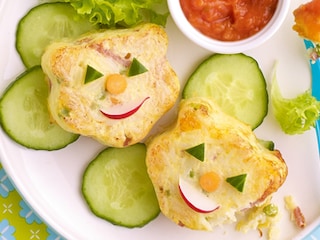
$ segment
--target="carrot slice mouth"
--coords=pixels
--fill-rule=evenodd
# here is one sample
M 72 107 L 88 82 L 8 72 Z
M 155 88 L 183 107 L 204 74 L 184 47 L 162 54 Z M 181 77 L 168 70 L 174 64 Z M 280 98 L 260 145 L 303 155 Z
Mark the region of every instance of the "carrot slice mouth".
M 140 103 L 136 104 L 135 105 L 131 104 L 116 106 L 113 107 L 108 109 L 108 111 L 105 111 L 100 109 L 100 112 L 106 117 L 112 119 L 123 119 L 131 116 L 137 112 L 141 107 L 150 97 L 145 97 Z

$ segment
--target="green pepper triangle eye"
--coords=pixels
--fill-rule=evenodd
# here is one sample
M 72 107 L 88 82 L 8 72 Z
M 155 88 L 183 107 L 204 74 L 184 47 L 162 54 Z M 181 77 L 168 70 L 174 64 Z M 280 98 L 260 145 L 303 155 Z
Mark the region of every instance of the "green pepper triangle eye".
M 133 60 L 131 64 L 129 69 L 128 74 L 129 77 L 141 74 L 148 71 L 146 67 L 142 64 L 135 58 L 133 58 Z
M 95 80 L 103 76 L 104 75 L 92 67 L 88 65 L 87 66 L 85 80 L 85 84 Z
M 240 192 L 243 192 L 244 187 L 247 175 L 248 174 L 242 174 L 240 175 L 239 175 L 227 178 L 226 181 L 232 185 L 234 187 Z
M 204 161 L 205 149 L 205 144 L 203 143 L 200 144 L 191 148 L 184 150 L 188 153 L 199 160 L 203 162 Z

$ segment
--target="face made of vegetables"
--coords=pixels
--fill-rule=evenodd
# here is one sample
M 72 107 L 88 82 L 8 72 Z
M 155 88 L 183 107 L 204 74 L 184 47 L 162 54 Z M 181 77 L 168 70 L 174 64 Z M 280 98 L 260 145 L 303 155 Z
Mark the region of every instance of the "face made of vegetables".
M 167 36 L 163 28 L 154 24 L 145 24 L 129 29 L 118 29 L 91 33 L 71 42 L 60 42 L 52 43 L 46 50 L 42 58 L 42 67 L 50 82 L 51 87 L 48 100 L 49 108 L 54 120 L 64 129 L 71 132 L 91 137 L 106 145 L 116 147 L 125 147 L 141 141 L 146 137 L 155 124 L 176 102 L 179 94 L 180 86 L 179 80 L 166 57 L 168 41 Z
M 210 213 L 220 209 L 223 204 L 219 195 L 238 195 L 242 197 L 251 192 L 254 185 L 253 180 L 259 176 L 253 173 L 253 169 L 248 163 L 254 160 L 254 152 L 251 152 L 247 149 L 254 148 L 249 144 L 257 145 L 258 143 L 249 138 L 240 140 L 240 135 L 248 136 L 249 132 L 245 133 L 241 131 L 249 131 L 245 126 L 244 130 L 241 122 L 237 127 L 235 120 L 234 125 L 234 129 L 216 129 L 208 127 L 209 134 L 205 134 L 205 137 L 201 137 L 202 133 L 201 128 L 205 126 L 205 118 L 203 115 L 204 123 L 196 117 L 189 113 L 180 118 L 180 127 L 184 131 L 181 136 L 187 136 L 189 131 L 193 132 L 195 141 L 202 139 L 205 141 L 185 149 L 181 149 L 182 155 L 190 169 L 187 173 L 179 175 L 179 193 L 186 204 L 193 210 L 199 213 Z M 198 111 L 205 115 L 210 111 L 200 105 L 194 108 Z M 225 139 L 221 134 L 229 135 L 230 141 Z M 265 200 L 261 198 L 257 197 L 256 201 Z M 241 146 L 235 147 L 236 143 Z M 220 188 L 229 189 L 226 191 Z M 228 116 L 224 121 L 228 121 Z M 218 201 L 214 201 L 216 196 Z M 249 180 L 246 185 L 247 177 Z M 218 128 L 219 123 L 216 123 Z M 248 189 L 245 188 L 248 184 Z M 262 156 L 255 156 L 258 158 Z
M 247 175 L 246 173 L 241 174 L 223 179 L 216 171 L 212 170 L 208 170 L 199 176 L 198 182 L 194 185 L 191 184 L 186 180 L 182 177 L 179 178 L 179 190 L 182 197 L 186 204 L 194 210 L 201 213 L 209 213 L 219 209 L 220 205 L 213 200 L 209 198 L 207 194 L 213 193 L 215 191 L 220 187 L 222 181 L 226 181 L 238 191 L 243 192 Z M 185 151 L 196 159 L 202 162 L 205 160 L 205 142 L 195 146 L 187 149 Z
M 122 93 L 126 91 L 127 85 L 128 87 L 127 81 L 130 81 L 130 77 L 136 76 L 137 75 L 142 74 L 148 71 L 135 57 L 132 61 L 129 68 L 128 68 L 127 72 L 119 73 L 113 73 L 105 76 L 101 73 L 88 65 L 85 78 L 85 84 L 89 83 L 98 79 L 103 78 L 104 84 L 104 88 L 106 92 L 115 96 Z M 140 101 L 135 103 L 136 104 L 125 103 L 119 106 L 112 107 L 106 110 L 100 109 L 100 112 L 106 117 L 110 119 L 123 119 L 129 117 L 137 112 L 143 104 L 146 101 L 151 97 L 147 96 Z
M 212 231 L 214 226 L 236 221 L 236 214 L 255 205 L 263 203 L 270 196 L 283 184 L 287 175 L 287 167 L 278 150 L 271 151 L 260 144 L 249 126 L 223 112 L 212 99 L 201 97 L 192 97 L 181 101 L 177 121 L 165 132 L 155 137 L 148 142 L 146 162 L 150 178 L 154 186 L 162 213 L 178 224 L 192 229 Z

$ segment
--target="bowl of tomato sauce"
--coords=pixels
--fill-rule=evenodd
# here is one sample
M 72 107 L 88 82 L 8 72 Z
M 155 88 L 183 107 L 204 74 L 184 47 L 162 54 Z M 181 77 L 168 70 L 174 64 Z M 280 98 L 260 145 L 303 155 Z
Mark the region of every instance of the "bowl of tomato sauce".
M 280 27 L 284 21 L 289 10 L 290 0 L 168 0 L 168 5 L 172 18 L 180 30 L 191 40 L 204 48 L 217 53 L 237 53 L 252 49 L 260 45 L 272 37 Z

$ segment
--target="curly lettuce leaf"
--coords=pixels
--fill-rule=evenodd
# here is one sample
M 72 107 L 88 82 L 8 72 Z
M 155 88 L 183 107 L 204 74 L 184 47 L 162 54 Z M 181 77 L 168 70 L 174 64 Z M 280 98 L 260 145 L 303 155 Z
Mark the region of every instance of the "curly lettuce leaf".
M 70 3 L 80 15 L 85 15 L 89 16 L 91 22 L 95 24 L 100 24 L 105 25 L 108 27 L 128 27 L 136 25 L 143 22 L 150 22 L 165 26 L 169 14 L 166 2 L 166 0 L 61 0 Z
M 312 96 L 310 90 L 306 91 L 295 98 L 291 99 L 284 98 L 281 93 L 275 74 L 273 76 L 271 90 L 271 97 L 272 109 L 275 117 L 284 132 L 291 135 L 297 134 L 301 134 L 306 131 L 315 126 L 315 122 L 319 119 L 320 107 L 320 102 L 316 98 Z

